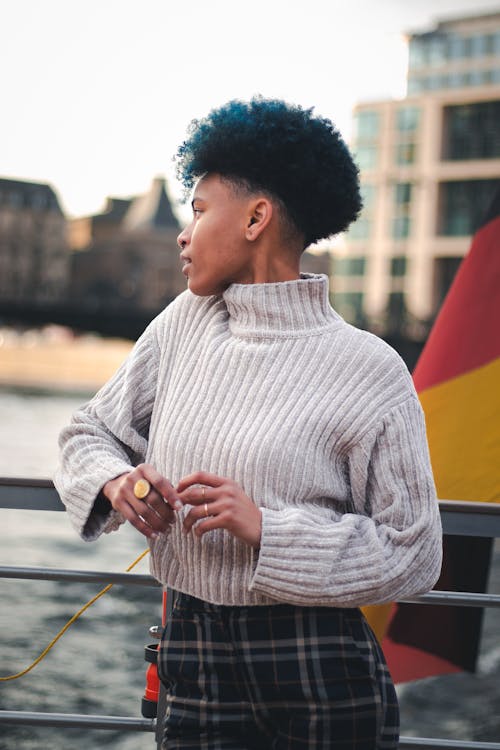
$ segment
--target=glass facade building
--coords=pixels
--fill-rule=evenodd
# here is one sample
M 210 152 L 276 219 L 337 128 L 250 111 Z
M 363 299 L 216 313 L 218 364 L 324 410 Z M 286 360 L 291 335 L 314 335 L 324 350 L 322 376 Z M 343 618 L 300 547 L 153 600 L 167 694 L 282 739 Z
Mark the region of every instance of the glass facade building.
M 440 23 L 429 33 L 409 34 L 408 94 L 403 100 L 360 103 L 355 109 L 353 151 L 360 167 L 364 207 L 359 219 L 343 237 L 342 257 L 333 264 L 332 288 L 336 306 L 351 322 L 376 321 L 375 327 L 383 333 L 383 324 L 392 331 L 432 320 L 445 295 L 460 262 L 470 247 L 472 235 L 483 220 L 495 192 L 500 189 L 500 16 L 500 12 L 487 15 L 463 17 Z

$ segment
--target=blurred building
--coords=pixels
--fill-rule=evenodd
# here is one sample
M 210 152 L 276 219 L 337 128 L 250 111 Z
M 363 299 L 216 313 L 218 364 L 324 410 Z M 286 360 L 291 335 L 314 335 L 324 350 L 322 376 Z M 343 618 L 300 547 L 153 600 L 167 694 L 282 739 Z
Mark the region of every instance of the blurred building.
M 66 237 L 66 221 L 54 190 L 47 184 L 0 178 L 0 301 L 5 302 L 53 302 L 65 295 L 68 281 L 69 265 Z
M 430 321 L 439 307 L 462 258 L 470 246 L 471 236 L 480 223 L 500 182 L 500 13 L 445 21 L 429 32 L 409 35 L 408 95 L 402 100 L 362 103 L 354 109 L 355 131 L 353 147 L 361 172 L 364 208 L 361 216 L 345 237 L 345 246 L 335 253 L 332 284 L 336 308 L 350 320 L 385 331 L 396 330 L 419 336 L 419 321 Z
M 179 251 L 176 241 L 180 228 L 170 203 L 163 178 L 156 178 L 145 195 L 129 199 L 109 198 L 102 214 L 71 220 L 69 227 L 70 246 L 72 250 L 71 290 L 72 298 L 88 308 L 119 309 L 124 307 L 137 309 L 157 311 L 186 287 L 179 260 Z
M 313 251 L 306 250 L 301 254 L 300 269 L 302 272 L 318 274 L 323 274 L 330 277 L 331 269 L 331 254 L 327 251 Z

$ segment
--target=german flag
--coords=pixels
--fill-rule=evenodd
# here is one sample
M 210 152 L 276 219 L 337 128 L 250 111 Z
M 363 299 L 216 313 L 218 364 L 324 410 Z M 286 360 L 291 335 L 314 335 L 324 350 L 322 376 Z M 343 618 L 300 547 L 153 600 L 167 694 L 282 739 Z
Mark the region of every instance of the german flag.
M 474 237 L 470 251 L 462 262 L 413 374 L 414 382 L 425 413 L 431 459 L 439 499 L 500 503 L 500 188 L 484 222 Z M 464 670 L 474 671 L 478 654 L 483 612 L 482 608 L 429 605 L 397 604 L 393 608 L 383 647 L 394 681 L 403 682 L 428 676 Z M 492 545 L 491 538 L 445 536 L 443 568 L 435 589 L 486 592 Z

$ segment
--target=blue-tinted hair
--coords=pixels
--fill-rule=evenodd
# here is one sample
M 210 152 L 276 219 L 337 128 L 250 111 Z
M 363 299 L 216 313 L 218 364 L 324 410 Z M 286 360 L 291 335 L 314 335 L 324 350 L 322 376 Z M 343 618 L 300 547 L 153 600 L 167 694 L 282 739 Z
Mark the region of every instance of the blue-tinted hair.
M 362 206 L 359 189 L 358 170 L 345 143 L 330 120 L 313 115 L 313 111 L 281 101 L 256 97 L 248 102 L 234 100 L 210 112 L 206 118 L 191 121 L 187 138 L 179 148 L 176 157 L 177 175 L 187 190 L 192 188 L 197 178 L 207 173 L 214 173 L 226 178 L 245 183 L 252 190 L 263 190 L 280 200 L 293 224 L 304 238 L 306 246 L 321 239 L 345 230 L 357 216 Z

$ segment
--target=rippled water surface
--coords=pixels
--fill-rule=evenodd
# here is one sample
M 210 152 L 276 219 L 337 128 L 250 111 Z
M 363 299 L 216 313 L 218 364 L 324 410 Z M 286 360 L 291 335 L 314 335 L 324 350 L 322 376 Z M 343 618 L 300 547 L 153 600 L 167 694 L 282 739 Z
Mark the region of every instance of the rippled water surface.
M 14 682 L 0 683 L 0 705 L 1 709 L 139 716 L 145 671 L 143 648 L 148 641 L 148 627 L 161 619 L 161 590 L 116 586 L 70 629 L 43 662 L 28 675 Z M 478 675 L 459 674 L 421 681 L 401 688 L 402 734 L 494 741 L 500 740 L 500 610 L 490 610 L 486 617 Z M 0 564 L 95 569 L 123 570 L 146 546 L 141 536 L 127 527 L 92 544 L 82 543 L 70 527 L 65 513 L 0 510 Z M 98 585 L 0 579 L 0 673 L 4 675 L 19 671 L 30 663 L 78 608 L 100 590 Z M 82 398 L 17 394 L 0 391 L 0 475 L 50 477 L 57 462 L 57 435 Z M 56 750 L 105 748 L 125 750 L 152 750 L 156 745 L 153 734 L 67 729 L 0 727 L 0 750 Z M 493 592 L 500 593 L 500 551 L 497 543 Z M 136 572 L 147 572 L 147 561 L 142 561 Z

